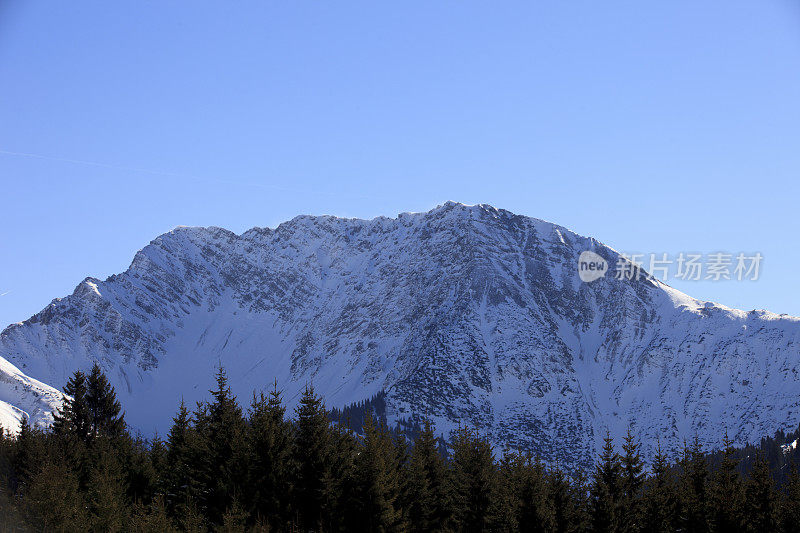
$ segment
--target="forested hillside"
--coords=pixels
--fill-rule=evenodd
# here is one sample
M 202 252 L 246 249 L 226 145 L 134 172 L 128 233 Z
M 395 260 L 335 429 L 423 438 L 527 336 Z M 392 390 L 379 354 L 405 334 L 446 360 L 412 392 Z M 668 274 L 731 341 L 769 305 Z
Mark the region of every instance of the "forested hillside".
M 70 396 L 51 430 L 43 431 L 24 423 L 18 436 L 0 439 L 0 471 L 2 478 L 0 525 L 7 531 L 549 531 L 797 531 L 800 524 L 800 477 L 795 465 L 798 432 L 764 440 L 758 445 L 736 450 L 722 434 L 723 450 L 707 455 L 695 439 L 674 463 L 660 452 L 646 466 L 636 436 L 629 433 L 617 447 L 610 436 L 592 471 L 566 470 L 525 454 L 495 449 L 469 426 L 458 429 L 445 449 L 427 422 L 418 430 L 413 443 L 370 414 L 381 402 L 380 396 L 344 411 L 329 412 L 311 387 L 306 390 L 295 412 L 286 414 L 279 390 L 253 396 L 245 409 L 230 392 L 224 370 L 219 371 L 212 400 L 190 409 L 181 403 L 168 436 L 145 441 L 128 433 L 116 394 L 97 365 L 88 375 L 76 371 L 64 391 Z

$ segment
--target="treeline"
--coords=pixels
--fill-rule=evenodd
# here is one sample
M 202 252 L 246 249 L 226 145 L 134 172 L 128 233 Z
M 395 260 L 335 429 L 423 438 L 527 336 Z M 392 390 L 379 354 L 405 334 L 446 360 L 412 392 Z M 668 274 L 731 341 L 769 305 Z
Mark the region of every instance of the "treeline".
M 166 439 L 143 440 L 129 435 L 113 388 L 96 366 L 88 375 L 77 372 L 64 389 L 71 397 L 49 431 L 36 430 L 23 421 L 19 436 L 0 438 L 0 529 L 7 531 L 387 531 L 524 531 L 543 532 L 800 531 L 800 477 L 794 467 L 779 486 L 765 456 L 754 448 L 748 475 L 739 472 L 741 455 L 726 438 L 722 452 L 710 458 L 697 443 L 688 447 L 675 465 L 660 451 L 649 468 L 644 468 L 638 441 L 629 433 L 617 450 L 609 437 L 591 472 L 568 471 L 519 452 L 493 450 L 489 442 L 466 427 L 455 432 L 447 453 L 442 453 L 431 424 L 425 422 L 412 443 L 366 414 L 361 434 L 349 430 L 346 422 L 332 423 L 321 399 L 308 387 L 290 420 L 278 391 L 256 395 L 244 410 L 229 389 L 224 371 L 220 370 L 212 399 L 191 410 L 181 404 Z

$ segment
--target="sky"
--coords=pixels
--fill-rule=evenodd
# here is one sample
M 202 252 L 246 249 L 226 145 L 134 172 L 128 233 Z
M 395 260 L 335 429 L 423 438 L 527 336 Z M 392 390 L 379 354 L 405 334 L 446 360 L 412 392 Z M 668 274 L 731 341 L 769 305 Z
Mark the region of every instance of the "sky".
M 0 0 L 0 327 L 29 318 L 56 297 L 66 296 L 87 276 L 102 278 L 126 270 L 137 249 L 177 225 L 223 226 L 238 233 L 255 226 L 272 227 L 299 214 L 326 214 L 364 218 L 427 210 L 447 200 L 484 204 L 555 222 L 626 253 L 759 252 L 764 256 L 758 281 L 667 281 L 690 295 L 734 307 L 800 315 L 798 224 L 800 161 L 800 1 L 786 0 L 569 1 L 297 2 L 57 2 Z

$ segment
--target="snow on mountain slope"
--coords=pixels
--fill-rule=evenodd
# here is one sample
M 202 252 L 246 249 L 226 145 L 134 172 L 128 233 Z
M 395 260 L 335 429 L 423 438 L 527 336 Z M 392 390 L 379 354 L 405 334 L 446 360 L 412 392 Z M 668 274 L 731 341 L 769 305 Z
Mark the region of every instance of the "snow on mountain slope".
M 53 423 L 53 414 L 61 407 L 64 395 L 52 387 L 27 376 L 12 364 L 0 357 L 0 426 L 4 431 L 14 434 L 18 433 L 22 418 L 27 418 L 32 426 L 45 428 Z
M 649 446 L 657 438 L 673 452 L 696 433 L 705 444 L 716 445 L 726 429 L 738 444 L 796 424 L 800 414 L 800 319 L 759 311 L 745 312 L 697 301 L 647 276 L 635 281 L 605 277 L 587 284 L 578 279 L 577 258 L 585 250 L 593 250 L 614 265 L 619 254 L 591 238 L 582 237 L 556 225 L 493 208 L 449 203 L 428 212 L 365 220 L 300 216 L 273 229 L 255 228 L 240 235 L 218 228 L 178 228 L 161 236 L 137 253 L 128 271 L 103 281 L 87 278 L 66 298 L 58 299 L 27 321 L 12 325 L 0 334 L 0 354 L 31 376 L 60 388 L 75 369 L 88 369 L 95 360 L 105 369 L 121 397 L 128 422 L 146 432 L 165 432 L 181 396 L 190 402 L 206 397 L 217 365 L 226 366 L 233 389 L 244 401 L 276 379 L 291 407 L 306 384 L 311 382 L 330 405 L 342 406 L 385 391 L 389 421 L 418 420 L 428 414 L 445 435 L 460 423 L 472 424 L 495 441 L 537 452 L 567 464 L 588 464 L 607 430 L 620 437 L 630 424 Z

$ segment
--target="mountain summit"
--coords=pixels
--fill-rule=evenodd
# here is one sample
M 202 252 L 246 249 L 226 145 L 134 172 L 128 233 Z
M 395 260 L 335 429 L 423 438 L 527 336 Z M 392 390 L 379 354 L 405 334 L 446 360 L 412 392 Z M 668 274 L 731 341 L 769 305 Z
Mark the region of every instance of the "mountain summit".
M 620 258 L 613 249 L 557 225 L 482 205 L 470 206 L 449 202 L 430 211 L 369 220 L 300 216 L 273 229 L 255 228 L 238 235 L 220 228 L 180 227 L 157 238 L 136 254 L 128 270 L 103 281 L 87 277 L 68 298 L 57 299 L 29 320 L 9 326 L 0 335 L 0 353 L 22 378 L 61 388 L 72 372 L 99 363 L 115 386 L 132 425 L 146 433 L 164 433 L 181 398 L 192 402 L 206 397 L 217 366 L 225 366 L 233 389 L 243 401 L 277 381 L 291 407 L 306 384 L 312 384 L 331 406 L 341 407 L 383 393 L 389 422 L 415 423 L 428 415 L 444 435 L 460 424 L 473 426 L 495 442 L 535 452 L 568 465 L 589 464 L 606 431 L 618 437 L 629 427 L 648 445 L 657 440 L 674 452 L 696 434 L 703 444 L 717 446 L 725 430 L 739 444 L 795 425 L 800 417 L 800 319 L 760 311 L 744 312 L 690 298 L 645 274 L 635 281 L 607 275 L 588 283 L 580 281 L 577 265 L 580 254 L 589 250 L 613 266 Z M 15 396 L 5 382 L 0 382 L 1 400 L 16 407 Z

